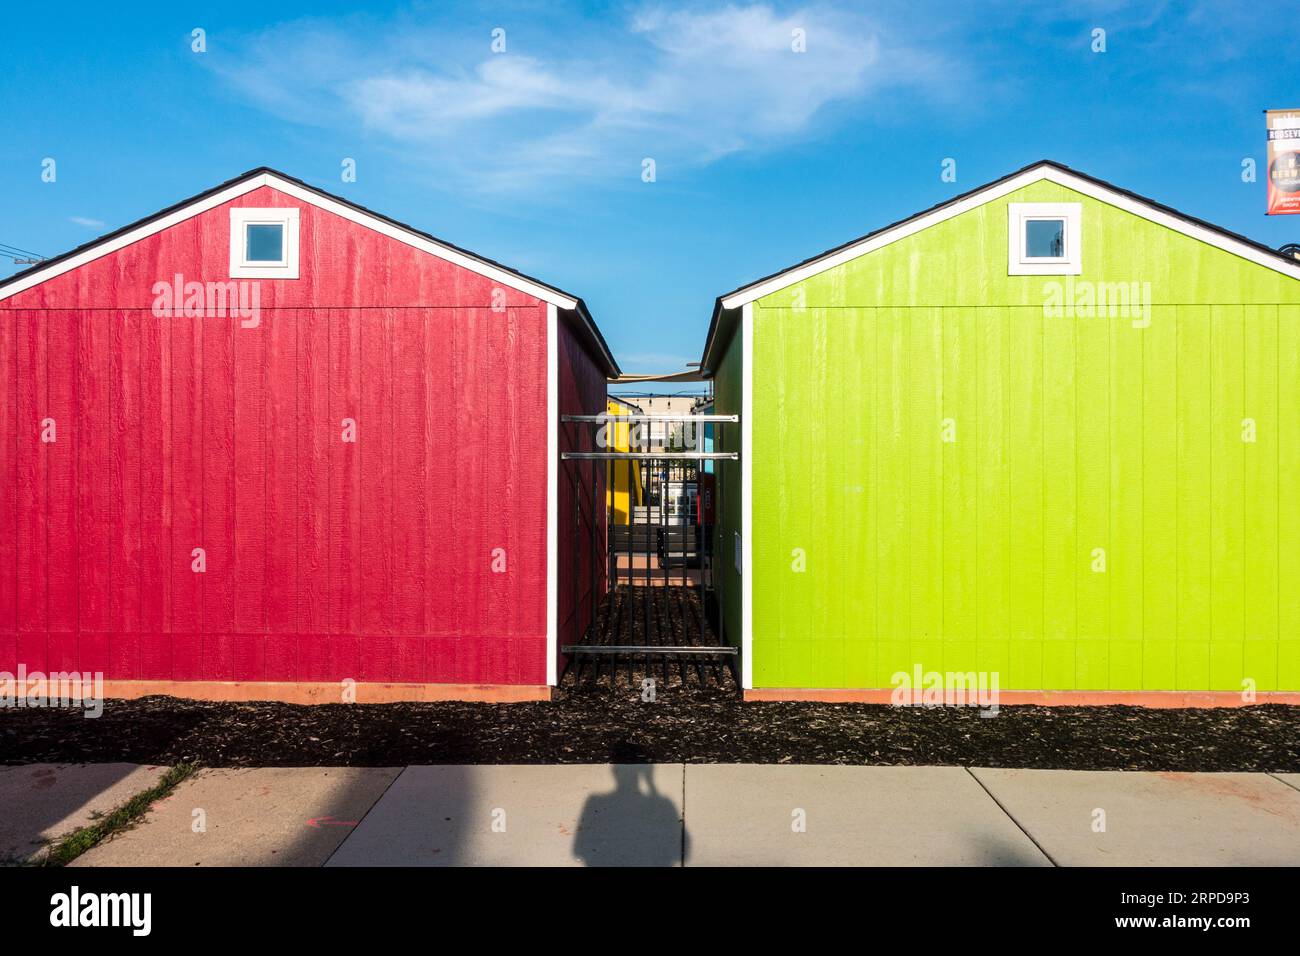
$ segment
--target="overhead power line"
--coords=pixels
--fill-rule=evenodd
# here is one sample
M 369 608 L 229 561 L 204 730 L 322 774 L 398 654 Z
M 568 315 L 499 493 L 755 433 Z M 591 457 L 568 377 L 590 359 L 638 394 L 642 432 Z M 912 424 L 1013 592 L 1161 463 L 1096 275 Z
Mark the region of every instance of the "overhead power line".
M 15 264 L 33 264 L 44 261 L 47 257 L 27 249 L 0 241 L 0 254 L 11 258 Z

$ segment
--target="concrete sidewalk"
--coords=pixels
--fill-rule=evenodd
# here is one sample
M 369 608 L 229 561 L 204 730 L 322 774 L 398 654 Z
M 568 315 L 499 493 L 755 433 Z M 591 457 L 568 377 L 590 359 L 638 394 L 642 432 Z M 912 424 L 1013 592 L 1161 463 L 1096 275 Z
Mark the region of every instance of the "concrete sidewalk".
M 49 844 L 92 822 L 138 794 L 156 785 L 165 768 L 122 763 L 69 765 L 49 764 L 0 767 L 0 866 L 39 862 Z
M 407 768 L 329 860 L 328 866 L 371 865 L 422 866 L 486 865 L 554 866 L 559 865 L 681 865 L 683 834 L 683 781 L 681 765 L 609 765 L 433 766 Z
M 424 766 L 401 769 L 287 768 L 201 771 L 181 784 L 134 828 L 93 849 L 75 862 L 89 866 L 175 865 L 438 866 L 469 865 L 710 865 L 1300 865 L 1300 774 L 1196 774 L 902 767 L 719 765 Z M 10 768 L 34 775 L 42 768 Z
M 1284 866 L 1300 864 L 1300 791 L 1274 776 L 1255 773 L 1146 773 L 1039 770 L 976 769 L 971 773 L 1059 866 Z
M 365 814 L 373 808 L 401 771 L 395 768 L 264 768 L 203 770 L 183 781 L 170 795 L 155 803 L 141 824 L 119 834 L 72 861 L 72 866 L 320 866 L 332 856 Z

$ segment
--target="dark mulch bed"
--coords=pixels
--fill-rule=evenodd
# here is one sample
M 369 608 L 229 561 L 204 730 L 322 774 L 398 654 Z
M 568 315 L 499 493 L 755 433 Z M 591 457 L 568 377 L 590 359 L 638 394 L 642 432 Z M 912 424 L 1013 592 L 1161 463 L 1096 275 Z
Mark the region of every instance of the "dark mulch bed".
M 461 703 L 296 706 L 277 703 L 211 703 L 156 697 L 107 703 L 103 717 L 87 720 L 76 710 L 0 709 L 0 763 L 121 761 L 170 764 L 186 761 L 211 766 L 390 766 L 447 763 L 577 763 L 617 761 L 869 764 L 1187 771 L 1300 771 L 1300 707 L 1275 705 L 1197 710 L 1156 710 L 1119 706 L 1097 708 L 1006 706 L 996 717 L 982 718 L 976 710 L 805 703 L 742 703 L 734 693 L 708 687 L 662 688 L 653 703 L 642 702 L 638 692 L 621 685 L 564 691 L 550 704 L 496 705 Z

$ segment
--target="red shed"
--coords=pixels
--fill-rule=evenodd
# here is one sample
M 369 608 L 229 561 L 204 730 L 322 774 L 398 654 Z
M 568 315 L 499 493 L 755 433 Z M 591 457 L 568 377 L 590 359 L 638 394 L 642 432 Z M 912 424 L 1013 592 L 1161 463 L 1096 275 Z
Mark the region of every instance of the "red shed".
M 0 283 L 0 658 L 0 671 L 103 673 L 110 698 L 160 692 L 203 697 L 337 701 L 354 680 L 358 700 L 474 697 L 509 700 L 545 697 L 556 680 L 560 645 L 577 641 L 603 591 L 604 502 L 601 469 L 561 470 L 558 455 L 591 437 L 559 425 L 560 415 L 604 412 L 606 378 L 619 370 L 581 299 L 277 172 L 262 167 Z

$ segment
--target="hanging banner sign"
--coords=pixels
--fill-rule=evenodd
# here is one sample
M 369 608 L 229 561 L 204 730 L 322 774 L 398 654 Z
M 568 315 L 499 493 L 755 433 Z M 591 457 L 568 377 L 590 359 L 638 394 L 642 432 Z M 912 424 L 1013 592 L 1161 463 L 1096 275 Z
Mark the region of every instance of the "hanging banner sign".
M 1267 166 L 1267 215 L 1300 214 L 1300 110 L 1270 110 L 1265 112 L 1268 135 Z

